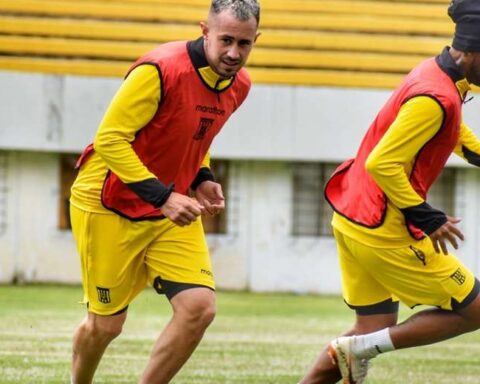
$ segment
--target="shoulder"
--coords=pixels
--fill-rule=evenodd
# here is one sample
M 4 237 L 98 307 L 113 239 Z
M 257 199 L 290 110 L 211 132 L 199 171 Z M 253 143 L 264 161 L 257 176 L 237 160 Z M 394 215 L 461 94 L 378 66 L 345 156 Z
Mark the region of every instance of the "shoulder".
M 435 97 L 427 94 L 421 94 L 413 97 L 409 99 L 403 104 L 401 108 L 401 113 L 403 117 L 408 116 L 415 121 L 422 121 L 426 120 L 435 121 L 444 117 L 446 112 L 443 103 Z
M 173 61 L 178 60 L 179 56 L 183 55 L 187 56 L 187 41 L 177 41 L 175 42 L 171 42 L 159 45 L 152 50 L 143 55 L 137 62 L 156 62 L 154 63 Z

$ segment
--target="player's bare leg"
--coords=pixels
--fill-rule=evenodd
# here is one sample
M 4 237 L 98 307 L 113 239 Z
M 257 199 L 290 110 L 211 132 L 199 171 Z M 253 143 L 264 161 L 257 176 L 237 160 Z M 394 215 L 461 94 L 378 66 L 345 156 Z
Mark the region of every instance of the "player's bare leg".
M 174 313 L 171 320 L 161 334 L 156 343 L 151 354 L 150 360 L 140 381 L 141 384 L 165 384 L 170 381 L 188 359 L 201 340 L 205 331 L 214 318 L 215 314 L 215 295 L 213 291 L 207 288 L 195 288 L 182 291 L 172 298 L 171 303 Z
M 104 316 L 88 313 L 83 322 L 79 325 L 74 334 L 73 343 L 72 370 L 72 384 L 88 384 L 92 383 L 94 374 L 102 356 L 109 343 L 121 333 L 123 325 L 127 316 L 127 311 L 120 314 L 111 316 Z
M 480 328 L 480 294 L 474 301 L 464 308 L 456 312 L 434 309 L 422 311 L 412 316 L 402 323 L 394 327 L 390 328 L 390 335 L 393 343 L 397 349 L 431 344 L 438 342 L 466 333 L 476 330 Z
M 328 353 L 328 346 L 321 353 L 313 365 L 302 380 L 299 382 L 302 384 L 334 384 L 341 380 L 341 376 L 337 365 L 333 363 L 331 358 Z M 398 316 L 397 312 L 392 314 L 386 314 L 363 316 L 357 315 L 356 319 L 356 323 L 352 329 L 342 335 L 346 336 L 367 334 L 373 332 L 395 325 L 397 321 Z

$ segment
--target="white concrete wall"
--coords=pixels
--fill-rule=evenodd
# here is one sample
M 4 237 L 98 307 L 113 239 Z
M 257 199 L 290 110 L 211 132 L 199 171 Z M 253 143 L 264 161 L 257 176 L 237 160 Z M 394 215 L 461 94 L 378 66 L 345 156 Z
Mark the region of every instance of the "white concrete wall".
M 59 198 L 58 155 L 46 153 L 20 152 L 10 152 L 8 158 L 9 170 L 9 180 L 7 194 L 8 213 L 5 231 L 0 234 L 0 282 L 9 282 L 14 280 L 23 281 L 39 281 L 72 282 L 79 281 L 79 268 L 72 236 L 70 231 L 62 231 L 58 229 L 58 202 Z
M 480 183 L 480 169 L 470 168 L 458 173 L 459 177 L 457 181 L 456 192 L 456 204 L 455 208 L 457 217 L 461 218 L 460 227 L 465 236 L 465 240 L 461 245 L 459 250 L 455 252 L 462 260 L 469 267 L 480 277 Z
M 252 256 L 250 262 L 249 287 L 255 291 L 286 291 L 303 293 L 310 292 L 335 293 L 340 291 L 340 283 L 334 242 L 332 237 L 292 237 L 291 233 L 292 221 L 292 183 L 293 179 L 290 164 L 281 162 L 256 162 L 251 165 L 249 180 L 251 187 L 250 221 L 251 225 Z
M 12 225 L 14 218 L 14 205 L 9 195 L 12 188 L 10 161 L 10 152 L 0 151 L 0 282 L 9 281 L 14 274 L 15 262 L 13 255 L 15 255 L 13 234 Z
M 384 90 L 366 90 L 255 85 L 245 103 L 226 125 L 215 141 L 212 150 L 214 156 L 232 159 L 338 161 L 354 156 L 359 141 L 377 112 L 391 92 Z M 108 78 L 92 78 L 76 76 L 53 76 L 41 74 L 29 74 L 10 72 L 0 72 L 0 149 L 38 150 L 68 152 L 80 152 L 93 138 L 98 125 L 121 80 Z M 480 136 L 480 100 L 474 99 L 464 106 L 465 119 Z M 459 161 L 454 161 L 458 165 L 464 165 Z
M 217 282 L 220 287 L 231 289 L 249 289 L 255 291 L 336 293 L 340 292 L 340 282 L 334 242 L 332 237 L 291 237 L 292 191 L 292 177 L 290 164 L 283 162 L 272 162 L 244 161 L 233 162 L 227 204 L 229 218 L 228 235 L 209 235 L 209 243 Z

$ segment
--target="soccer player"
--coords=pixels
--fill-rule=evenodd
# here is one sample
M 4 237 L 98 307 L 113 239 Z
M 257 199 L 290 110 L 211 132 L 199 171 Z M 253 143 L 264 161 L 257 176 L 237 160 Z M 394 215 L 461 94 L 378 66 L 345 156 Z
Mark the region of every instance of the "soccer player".
M 356 322 L 352 328 L 328 345 L 303 379 L 300 384 L 335 383 L 342 378 L 345 384 L 363 383 L 367 374 L 369 360 L 384 352 L 434 343 L 480 328 L 480 310 L 479 281 L 447 248 L 448 242 L 457 250 L 458 240 L 463 240 L 463 234 L 457 226 L 459 219 L 451 217 L 427 204 L 427 191 L 441 172 L 450 154 L 454 152 L 472 164 L 480 166 L 480 142 L 462 120 L 462 108 L 471 84 L 480 85 L 480 2 L 476 0 L 453 0 L 447 12 L 456 24 L 452 47 L 446 47 L 437 57 L 426 60 L 411 71 L 382 108 L 365 135 L 355 158 L 347 161 L 338 167 L 328 182 L 325 191 L 326 198 L 335 211 L 332 222 L 339 255 L 344 300 L 356 313 Z M 415 314 L 401 324 L 397 324 L 398 300 L 411 307 L 421 304 L 433 307 Z
M 84 299 L 88 306 L 88 313 L 75 332 L 73 343 L 72 384 L 91 384 L 98 364 L 109 343 L 121 333 L 129 304 L 150 283 L 158 293 L 166 294 L 174 313 L 156 342 L 147 365 L 139 382 L 143 384 L 167 384 L 192 354 L 215 315 L 214 279 L 200 214 L 215 215 L 224 209 L 224 195 L 209 168 L 209 148 L 214 137 L 246 98 L 251 86 L 250 78 L 243 67 L 258 36 L 260 9 L 256 0 L 212 0 L 207 22 L 200 22 L 202 37 L 194 41 L 173 42 L 161 45 L 138 60 L 133 64 L 105 114 L 93 143 L 86 148 L 78 162 L 79 174 L 72 188 L 71 217 L 73 231 L 81 261 Z M 195 198 L 189 197 L 189 190 L 193 191 Z

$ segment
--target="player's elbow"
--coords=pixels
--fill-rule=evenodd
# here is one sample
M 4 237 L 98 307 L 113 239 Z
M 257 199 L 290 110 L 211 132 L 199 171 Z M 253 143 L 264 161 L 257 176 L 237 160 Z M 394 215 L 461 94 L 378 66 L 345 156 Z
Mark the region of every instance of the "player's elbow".
M 366 161 L 364 166 L 365 170 L 379 186 L 381 186 L 390 183 L 392 179 L 396 177 L 403 172 L 400 164 L 394 163 L 388 159 L 384 159 L 381 157 L 377 157 L 369 156 Z
M 101 156 L 108 155 L 109 151 L 111 151 L 113 147 L 118 140 L 116 140 L 108 135 L 103 134 L 101 133 L 97 133 L 94 140 L 93 145 L 94 148 L 97 153 Z
M 94 148 L 97 153 L 101 155 L 105 150 L 107 146 L 105 141 L 97 135 L 94 140 L 93 145 Z

